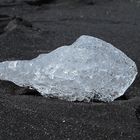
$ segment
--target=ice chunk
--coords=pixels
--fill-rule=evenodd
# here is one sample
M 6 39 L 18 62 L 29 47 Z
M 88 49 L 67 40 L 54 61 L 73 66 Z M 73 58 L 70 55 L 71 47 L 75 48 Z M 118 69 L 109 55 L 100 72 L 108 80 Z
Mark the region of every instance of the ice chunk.
M 0 63 L 0 79 L 5 80 L 11 81 L 20 86 L 28 86 L 35 89 L 40 92 L 43 96 L 47 97 L 49 96 L 56 97 L 70 101 L 76 101 L 74 100 L 83 101 L 89 101 L 92 99 L 94 99 L 107 102 L 112 101 L 117 98 L 124 94 L 124 93 L 134 80 L 137 74 L 137 68 L 135 62 L 129 58 L 122 52 L 108 43 L 100 39 L 94 37 L 82 35 L 76 42 L 69 46 L 63 46 L 47 54 L 40 54 L 37 58 L 27 61 L 28 60 L 20 61 L 7 61 Z

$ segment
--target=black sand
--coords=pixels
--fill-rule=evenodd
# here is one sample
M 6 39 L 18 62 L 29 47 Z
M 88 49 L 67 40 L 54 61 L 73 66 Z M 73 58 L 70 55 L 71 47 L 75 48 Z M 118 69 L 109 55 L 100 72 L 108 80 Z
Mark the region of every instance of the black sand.
M 81 35 L 86 34 L 98 37 L 111 43 L 124 52 L 136 62 L 139 72 L 140 70 L 140 4 L 139 0 L 88 0 L 72 0 L 74 1 L 67 0 L 41 1 L 33 0 L 32 2 L 29 0 L 18 0 L 14 1 L 10 0 L 0 0 L 0 61 L 23 59 L 31 59 L 42 53 L 47 53 L 62 45 L 70 44 L 74 41 Z M 0 81 L 0 140 L 49 140 L 47 139 L 62 140 L 140 140 L 140 75 L 138 75 L 134 83 L 122 98 L 111 103 L 104 103 L 92 102 L 88 103 L 78 102 L 69 102 L 56 99 L 47 99 L 40 96 L 35 92 L 20 88 L 9 82 Z

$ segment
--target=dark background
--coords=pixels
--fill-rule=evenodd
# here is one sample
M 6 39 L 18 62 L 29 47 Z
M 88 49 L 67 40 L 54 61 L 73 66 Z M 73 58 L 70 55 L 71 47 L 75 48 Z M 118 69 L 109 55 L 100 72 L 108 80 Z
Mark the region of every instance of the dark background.
M 80 35 L 91 35 L 102 39 L 111 43 L 124 52 L 132 59 L 136 62 L 139 72 L 140 70 L 140 0 L 0 0 L 0 61 L 23 59 L 31 59 L 42 53 L 47 53 L 60 46 L 73 43 Z M 140 76 L 139 73 L 134 83 L 128 90 L 124 96 L 117 100 L 111 103 L 92 102 L 88 103 L 80 102 L 69 102 L 56 99 L 49 99 L 39 96 L 37 92 L 22 88 L 19 87 L 10 82 L 0 81 L 0 140 L 46 140 L 50 139 L 59 140 L 126 140 L 140 140 Z

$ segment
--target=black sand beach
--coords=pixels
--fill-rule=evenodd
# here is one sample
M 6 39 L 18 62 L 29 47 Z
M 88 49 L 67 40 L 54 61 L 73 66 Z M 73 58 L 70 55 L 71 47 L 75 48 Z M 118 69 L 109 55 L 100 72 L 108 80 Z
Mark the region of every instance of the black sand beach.
M 20 60 L 31 59 L 42 53 L 47 53 L 63 45 L 71 44 L 81 35 L 91 35 L 102 39 L 113 44 L 115 46 L 127 54 L 132 59 L 136 62 L 139 72 L 140 70 L 140 0 L 67 0 L 37 0 L 0 0 L 0 61 L 11 60 Z M 56 99 L 50 99 L 39 96 L 37 92 L 22 88 L 19 87 L 10 82 L 0 81 L 0 140 L 63 140 L 140 140 L 140 76 L 139 73 L 133 85 L 128 90 L 123 97 L 120 98 L 111 103 L 92 102 L 88 103 L 80 102 L 69 102 Z

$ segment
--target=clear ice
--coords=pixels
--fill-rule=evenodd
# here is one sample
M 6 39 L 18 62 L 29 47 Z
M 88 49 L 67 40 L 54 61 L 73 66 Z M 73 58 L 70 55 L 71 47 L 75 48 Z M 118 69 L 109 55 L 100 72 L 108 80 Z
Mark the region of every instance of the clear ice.
M 83 35 L 75 41 L 72 45 L 60 47 L 53 51 L 47 54 L 40 54 L 37 58 L 30 60 L 9 61 L 5 61 L 0 63 L 0 79 L 14 82 L 16 85 L 24 87 L 29 87 L 37 90 L 42 95 L 46 97 L 55 97 L 66 100 L 71 101 L 85 101 L 89 102 L 92 98 L 93 99 L 106 102 L 110 102 L 124 94 L 128 88 L 134 81 L 137 74 L 137 68 L 135 62 L 133 61 L 122 52 L 116 48 L 112 45 L 100 39 L 94 37 Z

